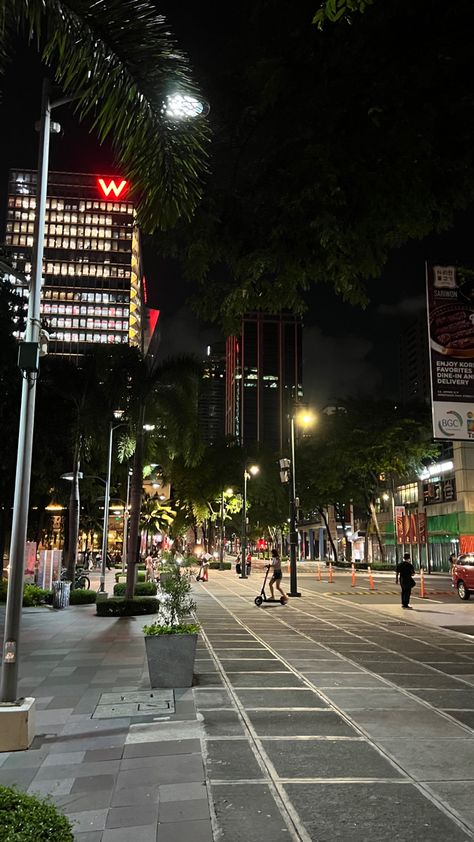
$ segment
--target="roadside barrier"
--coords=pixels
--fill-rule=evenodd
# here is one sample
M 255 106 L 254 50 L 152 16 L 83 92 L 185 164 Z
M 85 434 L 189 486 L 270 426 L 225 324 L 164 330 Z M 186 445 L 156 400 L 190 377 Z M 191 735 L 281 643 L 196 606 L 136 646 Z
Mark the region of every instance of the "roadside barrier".
M 332 564 L 330 561 L 329 566 L 329 572 L 328 581 L 329 583 L 333 583 L 333 573 Z
M 352 587 L 356 587 L 356 576 L 355 565 L 356 564 L 352 563 L 351 568 L 351 585 Z
M 370 590 L 375 590 L 375 586 L 371 571 L 371 567 L 369 565 L 368 568 L 368 572 L 369 584 Z
M 420 596 L 421 598 L 425 598 L 425 593 L 424 572 L 422 566 L 420 569 Z
M 317 577 L 318 581 L 322 581 L 321 568 L 321 566 L 319 562 L 317 564 Z

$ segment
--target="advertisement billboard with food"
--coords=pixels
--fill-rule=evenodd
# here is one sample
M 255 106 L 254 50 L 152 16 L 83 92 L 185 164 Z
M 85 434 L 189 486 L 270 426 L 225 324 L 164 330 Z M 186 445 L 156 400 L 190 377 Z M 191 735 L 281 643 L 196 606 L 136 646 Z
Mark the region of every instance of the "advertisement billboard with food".
M 474 440 L 474 271 L 450 265 L 427 264 L 427 301 L 433 424 L 434 437 L 438 439 L 463 440 Z

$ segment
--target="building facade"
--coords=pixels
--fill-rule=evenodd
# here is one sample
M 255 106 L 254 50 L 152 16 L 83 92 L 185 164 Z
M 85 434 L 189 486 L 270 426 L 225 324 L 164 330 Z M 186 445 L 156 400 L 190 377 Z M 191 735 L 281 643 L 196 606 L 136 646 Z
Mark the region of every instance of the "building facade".
M 403 403 L 415 402 L 428 404 L 430 400 L 430 376 L 428 334 L 426 312 L 422 312 L 415 321 L 402 331 L 400 338 L 399 359 L 399 372 L 400 398 Z
M 49 335 L 48 353 L 69 357 L 77 357 L 86 353 L 94 344 L 127 344 L 143 348 L 147 341 L 146 331 L 142 330 L 143 293 L 140 239 L 133 203 L 128 200 L 128 184 L 124 179 L 76 173 L 50 172 L 48 178 L 41 306 L 42 325 Z M 31 274 L 33 241 L 36 210 L 37 171 L 15 169 L 9 175 L 5 243 L 13 269 L 28 280 Z M 18 281 L 15 286 L 27 302 L 28 286 Z
M 206 444 L 211 445 L 223 439 L 225 435 L 225 409 L 226 387 L 226 351 L 225 342 L 208 346 L 206 357 L 204 361 L 204 371 L 198 403 L 198 415 L 201 437 Z
M 236 437 L 243 446 L 256 445 L 282 451 L 289 441 L 289 417 L 296 403 L 303 396 L 302 381 L 302 322 L 300 317 L 290 314 L 269 315 L 262 313 L 253 313 L 243 316 L 239 337 L 233 336 L 228 338 L 226 352 L 226 407 L 225 430 L 227 435 Z

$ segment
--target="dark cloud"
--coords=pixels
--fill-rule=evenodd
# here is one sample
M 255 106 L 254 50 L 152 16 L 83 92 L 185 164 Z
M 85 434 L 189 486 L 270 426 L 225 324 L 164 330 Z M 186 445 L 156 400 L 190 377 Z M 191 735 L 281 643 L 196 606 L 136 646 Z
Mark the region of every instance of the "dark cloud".
M 372 342 L 365 338 L 352 334 L 336 337 L 325 335 L 319 327 L 304 328 L 303 337 L 303 375 L 305 400 L 319 408 L 335 400 L 351 396 L 362 397 L 375 394 L 382 383 L 382 374 L 368 358 L 374 347 Z

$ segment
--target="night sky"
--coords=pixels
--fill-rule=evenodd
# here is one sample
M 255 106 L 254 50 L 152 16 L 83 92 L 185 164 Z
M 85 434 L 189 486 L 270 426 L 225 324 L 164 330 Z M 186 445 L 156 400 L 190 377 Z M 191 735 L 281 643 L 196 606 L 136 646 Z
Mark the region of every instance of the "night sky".
M 474 211 L 472 207 L 457 215 L 454 228 L 444 234 L 413 243 L 393 252 L 381 278 L 369 285 L 370 304 L 365 311 L 343 303 L 328 288 L 314 287 L 306 297 L 308 308 L 304 318 L 304 382 L 306 399 L 318 408 L 328 402 L 350 396 L 397 396 L 397 363 L 400 332 L 424 309 L 425 259 L 455 262 L 471 262 Z M 14 59 L 0 85 L 3 92 L 0 113 L 2 132 L 0 139 L 0 221 L 3 238 L 7 175 L 10 167 L 37 167 L 37 136 L 33 125 L 38 116 L 41 91 L 41 64 L 34 50 L 19 40 Z M 187 301 L 195 290 L 183 281 L 178 267 L 148 251 L 145 266 L 148 288 L 152 290 L 153 302 L 162 312 L 162 357 L 187 351 L 203 355 L 207 344 L 221 337 L 215 326 L 198 321 Z M 218 83 L 219 62 L 225 61 L 225 44 L 230 25 L 234 36 L 238 21 L 229 22 L 228 13 L 208 1 L 192 6 L 176 0 L 160 4 L 181 45 L 189 54 L 197 80 L 211 104 L 211 122 L 214 115 L 213 91 Z M 50 169 L 117 173 L 110 150 L 105 146 L 101 147 L 85 125 L 79 125 L 69 105 L 56 112 L 53 118 L 61 122 L 64 134 L 52 137 Z

